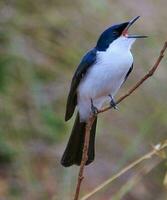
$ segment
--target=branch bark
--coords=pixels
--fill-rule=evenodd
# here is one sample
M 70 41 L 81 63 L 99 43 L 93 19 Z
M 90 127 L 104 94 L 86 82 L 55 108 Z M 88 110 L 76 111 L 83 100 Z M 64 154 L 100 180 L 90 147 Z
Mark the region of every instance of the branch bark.
M 79 198 L 80 190 L 82 181 L 84 178 L 83 174 L 84 172 L 84 168 L 87 160 L 87 156 L 89 144 L 90 131 L 93 123 L 95 119 L 95 116 L 91 115 L 86 125 L 85 134 L 84 146 L 83 151 L 82 159 L 78 176 L 78 180 L 76 189 L 75 194 L 74 200 L 78 200 Z M 123 100 L 129 96 L 141 85 L 150 77 L 152 76 L 158 67 L 160 63 L 164 56 L 164 53 L 167 48 L 167 41 L 166 41 L 163 46 L 162 50 L 161 50 L 159 55 L 154 65 L 150 69 L 147 74 L 143 76 L 129 91 L 119 98 L 116 102 L 116 104 L 118 104 L 123 101 Z M 112 108 L 111 106 L 104 108 L 98 111 L 98 114 L 102 113 Z

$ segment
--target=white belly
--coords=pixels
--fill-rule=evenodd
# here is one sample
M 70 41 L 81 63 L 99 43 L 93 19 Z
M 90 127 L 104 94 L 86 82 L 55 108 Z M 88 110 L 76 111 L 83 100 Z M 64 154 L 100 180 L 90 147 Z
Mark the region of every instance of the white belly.
M 79 85 L 78 90 L 78 106 L 81 118 L 83 118 L 84 121 L 87 116 L 88 118 L 91 111 L 90 103 L 91 99 L 93 100 L 93 104 L 99 109 L 101 108 L 103 104 L 106 99 L 109 99 L 108 96 L 110 93 L 112 96 L 116 96 L 115 95 L 121 86 L 125 79 L 125 77 L 131 66 L 133 62 L 133 58 L 130 51 L 123 52 L 122 54 L 119 50 L 119 52 L 113 52 L 109 51 L 111 52 L 98 52 L 97 55 L 97 60 L 95 64 L 90 68 L 85 76 Z

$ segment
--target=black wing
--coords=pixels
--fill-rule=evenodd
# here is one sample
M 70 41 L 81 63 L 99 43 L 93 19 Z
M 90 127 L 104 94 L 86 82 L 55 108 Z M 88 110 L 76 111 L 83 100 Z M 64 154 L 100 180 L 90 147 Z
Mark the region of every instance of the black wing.
M 125 82 L 132 71 L 133 67 L 133 63 L 130 68 L 125 77 L 124 83 Z
M 81 80 L 84 76 L 89 68 L 96 60 L 96 54 L 97 50 L 95 49 L 93 49 L 87 53 L 83 58 L 81 61 L 81 62 L 76 70 L 71 83 L 70 91 L 68 97 L 66 108 L 65 121 L 69 120 L 73 114 L 77 103 L 77 88 Z

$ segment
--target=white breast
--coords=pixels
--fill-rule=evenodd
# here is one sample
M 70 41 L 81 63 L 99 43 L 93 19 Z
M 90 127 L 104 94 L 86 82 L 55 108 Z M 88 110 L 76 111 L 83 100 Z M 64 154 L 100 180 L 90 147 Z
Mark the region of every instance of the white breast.
M 85 120 L 86 115 L 90 116 L 89 115 L 91 111 L 90 108 L 90 100 L 92 99 L 95 106 L 96 106 L 99 110 L 106 99 L 106 98 L 109 99 L 108 96 L 110 93 L 112 96 L 116 96 L 115 95 L 121 86 L 124 81 L 126 75 L 132 65 L 133 62 L 133 58 L 129 48 L 128 49 L 123 46 L 122 48 L 118 48 L 117 45 L 112 44 L 108 49 L 107 51 L 101 52 L 97 52 L 97 58 L 96 62 L 88 71 L 86 75 L 81 82 L 78 88 L 78 104 L 79 110 L 81 114 L 80 114 Z

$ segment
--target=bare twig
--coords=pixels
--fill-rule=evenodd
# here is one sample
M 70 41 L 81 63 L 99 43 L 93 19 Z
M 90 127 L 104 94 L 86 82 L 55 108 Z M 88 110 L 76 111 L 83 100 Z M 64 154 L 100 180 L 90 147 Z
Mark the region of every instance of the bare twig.
M 74 200 L 78 200 L 79 196 L 80 189 L 81 185 L 81 183 L 84 177 L 83 178 L 84 167 L 88 158 L 87 159 L 87 154 L 89 146 L 90 132 L 92 125 L 95 119 L 96 118 L 92 115 L 91 115 L 86 125 L 85 134 L 84 146 L 83 151 L 81 164 L 78 176 L 78 181 L 75 194 Z
M 158 67 L 161 61 L 164 56 L 164 53 L 167 47 L 167 40 L 164 44 L 164 45 L 157 60 L 153 66 L 144 77 L 133 86 L 129 91 L 119 98 L 116 102 L 116 104 L 118 104 L 122 101 L 127 97 L 131 95 L 141 84 L 154 74 L 154 73 Z M 109 107 L 107 107 L 99 111 L 98 113 L 101 113 L 106 111 L 110 109 L 111 109 L 110 105 Z
M 84 177 L 83 175 L 84 169 L 85 163 L 86 165 L 88 149 L 89 145 L 89 141 L 90 131 L 93 123 L 95 119 L 95 116 L 90 116 L 90 117 L 87 123 L 85 133 L 85 138 L 83 152 L 81 164 L 78 176 L 78 181 L 75 194 L 74 200 L 78 200 L 80 191 L 81 184 Z M 158 67 L 161 61 L 164 56 L 164 53 L 167 47 L 167 40 L 164 44 L 164 45 L 157 60 L 153 66 L 146 75 L 131 88 L 126 94 L 122 96 L 117 100 L 116 104 L 118 104 L 122 101 L 127 97 L 131 95 L 139 86 L 143 84 L 143 82 L 147 80 L 148 78 L 152 76 Z M 98 110 L 98 114 L 106 111 L 112 108 L 113 107 L 107 107 L 103 109 L 99 111 Z
M 130 164 L 130 165 L 127 166 L 119 172 L 113 176 L 97 187 L 91 192 L 86 195 L 80 199 L 82 200 L 86 200 L 93 195 L 109 184 L 110 184 L 119 177 L 125 173 L 129 170 L 133 168 L 145 160 L 153 158 L 151 157 L 155 155 L 158 156 L 160 152 L 160 151 L 165 150 L 163 149 L 167 148 L 167 139 L 164 143 L 155 145 L 152 151 L 151 151 L 138 159 Z M 162 158 L 161 155 L 160 157 Z
M 151 163 L 146 164 L 140 168 L 136 170 L 138 171 L 134 173 L 136 174 L 132 174 L 130 178 L 128 178 L 128 180 L 124 183 L 123 183 L 121 188 L 119 188 L 119 189 L 114 195 L 113 193 L 112 200 L 114 200 L 123 199 L 126 194 L 132 190 L 134 186 L 135 186 L 147 175 L 155 168 L 161 163 L 162 159 L 157 159 Z

